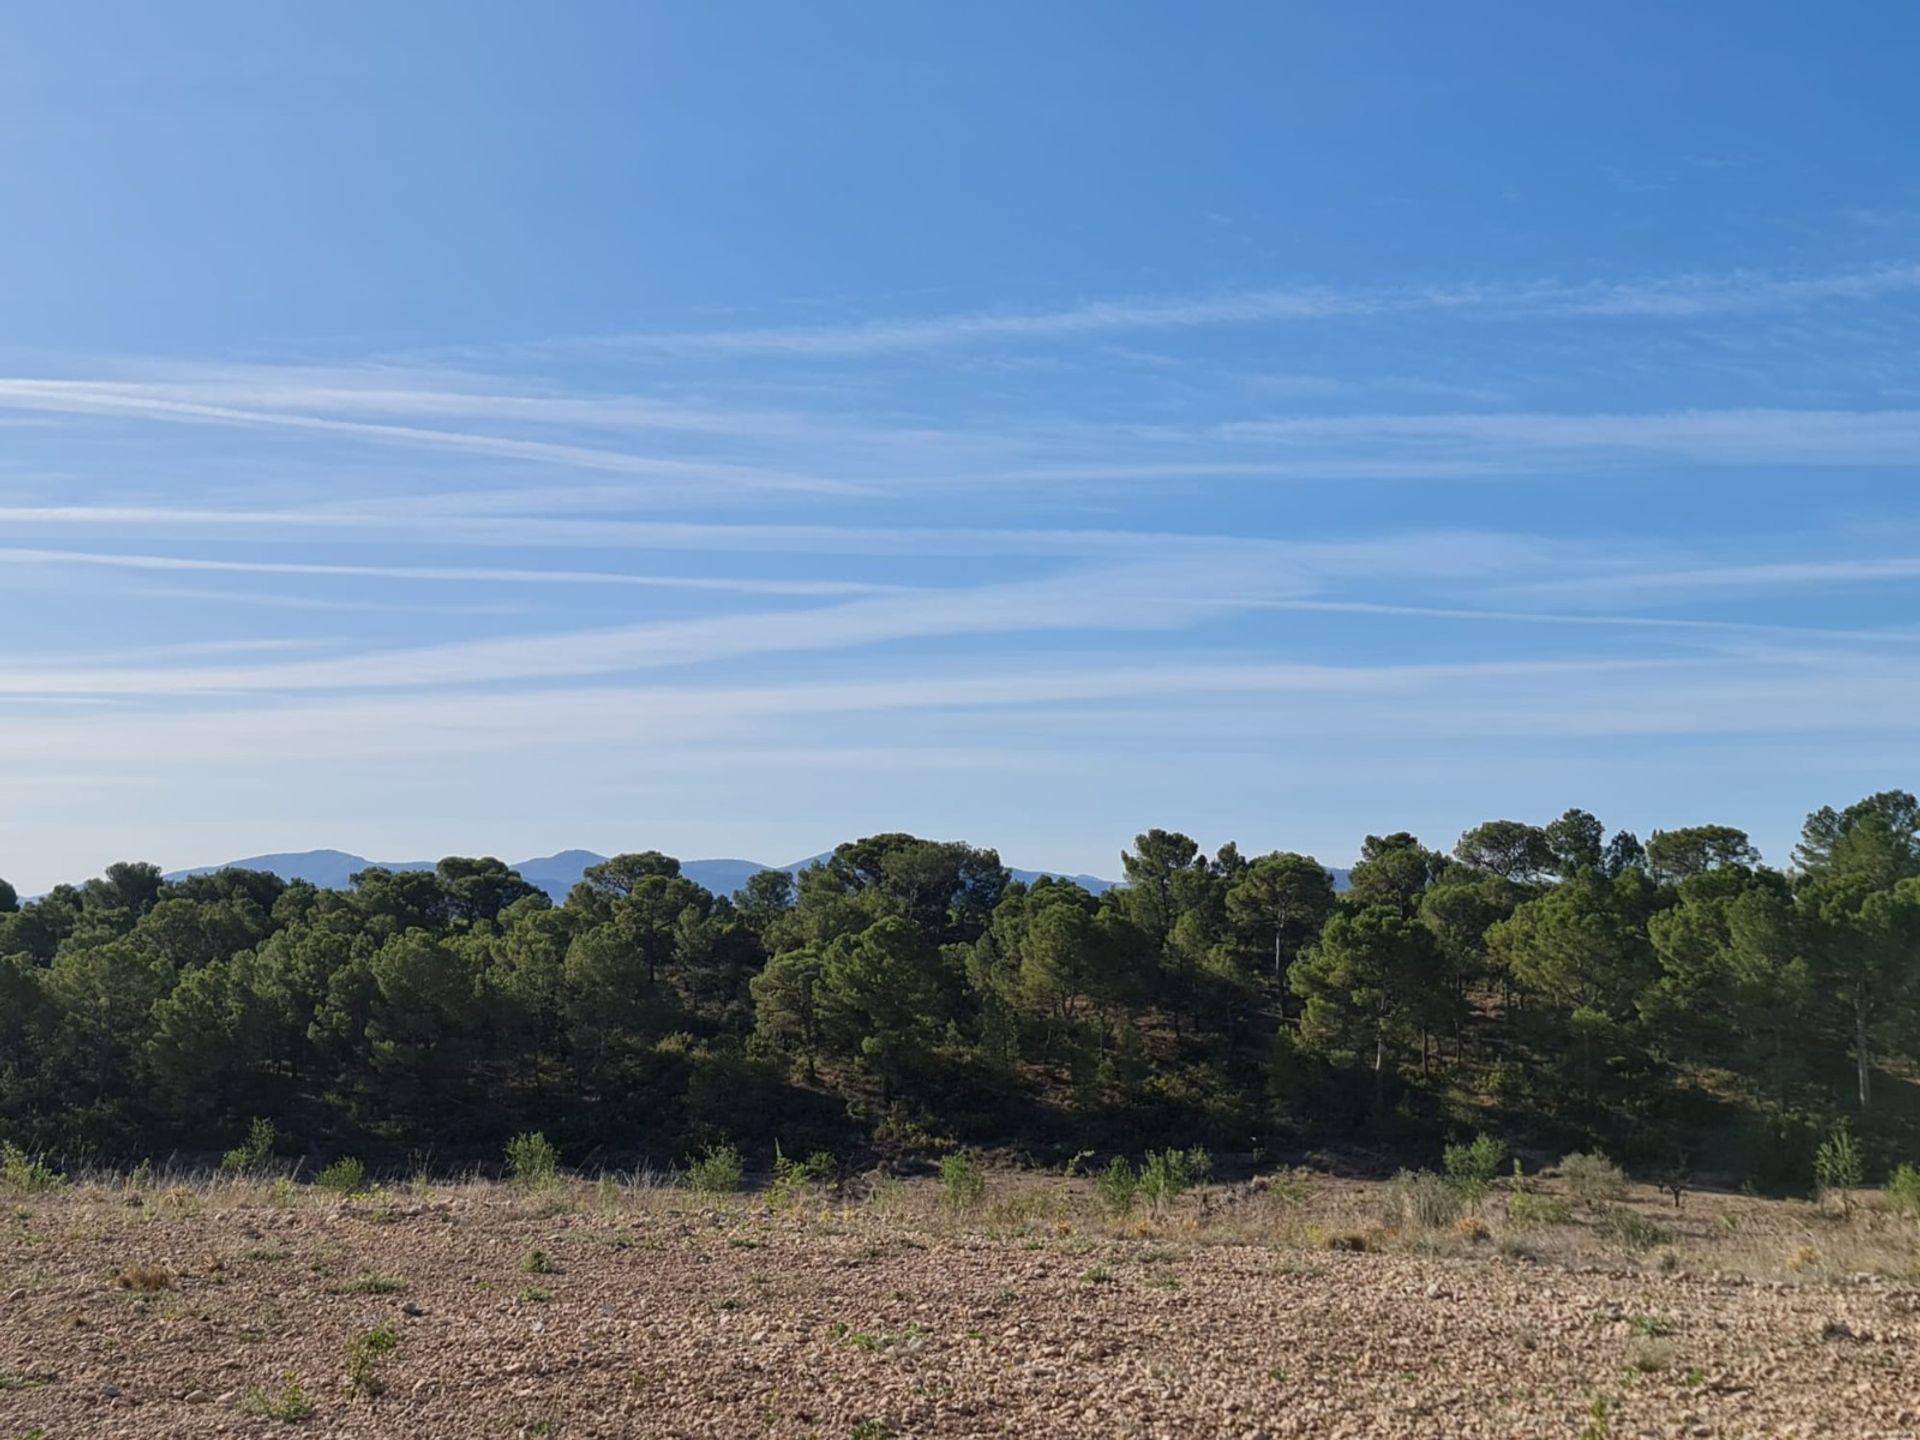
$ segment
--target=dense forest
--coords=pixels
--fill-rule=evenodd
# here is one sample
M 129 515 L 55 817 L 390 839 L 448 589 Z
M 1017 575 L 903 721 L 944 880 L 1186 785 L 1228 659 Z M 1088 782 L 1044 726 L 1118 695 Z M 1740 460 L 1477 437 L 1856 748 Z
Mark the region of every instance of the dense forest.
M 234 869 L 169 883 L 150 865 L 127 863 L 24 904 L 0 883 L 0 1139 L 75 1161 L 219 1149 L 263 1116 L 317 1157 L 345 1149 L 402 1160 L 496 1153 L 503 1136 L 538 1126 L 573 1160 L 676 1159 L 713 1140 L 901 1155 L 974 1144 L 1042 1158 L 1176 1141 L 1259 1161 L 1325 1146 L 1401 1158 L 1478 1129 L 1539 1147 L 1602 1144 L 1628 1162 L 1777 1187 L 1801 1182 L 1818 1133 L 1844 1115 L 1885 1160 L 1909 1145 L 1920 1056 L 1920 801 L 1891 791 L 1809 817 L 1789 871 L 1766 868 L 1742 831 L 1713 824 L 1635 838 L 1575 809 L 1544 827 L 1501 819 L 1471 829 L 1445 854 L 1404 833 L 1368 837 L 1344 893 L 1312 856 L 1205 851 L 1186 835 L 1151 829 L 1121 857 L 1125 884 L 1099 897 L 1067 881 L 1011 882 L 994 851 L 889 833 L 845 844 L 798 877 L 767 871 L 732 898 L 708 894 L 662 853 L 623 854 L 595 867 L 559 906 L 496 860 L 447 858 L 432 872 L 365 871 L 343 892 Z

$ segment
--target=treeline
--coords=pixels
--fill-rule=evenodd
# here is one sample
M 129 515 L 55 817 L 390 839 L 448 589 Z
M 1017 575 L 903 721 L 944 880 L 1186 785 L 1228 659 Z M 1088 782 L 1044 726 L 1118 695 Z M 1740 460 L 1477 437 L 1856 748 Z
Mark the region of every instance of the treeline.
M 1655 833 L 1646 844 L 1575 809 L 1545 827 L 1501 819 L 1474 828 L 1445 854 L 1404 833 L 1369 837 L 1344 893 L 1312 856 L 1204 851 L 1186 835 L 1151 829 L 1122 856 L 1125 885 L 1098 897 L 1068 881 L 1012 882 L 994 851 L 889 833 L 848 843 L 798 877 L 763 872 L 735 897 L 714 897 L 653 851 L 596 865 L 559 906 L 494 859 L 444 859 L 433 873 L 367 870 L 343 893 L 234 869 L 171 883 L 131 862 L 23 905 L 0 883 L 0 1139 L 69 1158 L 123 1159 L 225 1145 L 260 1116 L 316 1152 L 494 1154 L 505 1135 L 538 1127 L 574 1156 L 678 1155 L 716 1139 L 909 1151 L 979 1143 L 1046 1155 L 1186 1142 L 1241 1156 L 1333 1144 L 1403 1155 L 1479 1129 L 1543 1147 L 1600 1144 L 1637 1163 L 1796 1184 L 1819 1132 L 1841 1113 L 1888 1155 L 1909 1144 L 1920 1055 L 1920 801 L 1891 791 L 1809 817 L 1789 871 L 1766 868 L 1743 832 L 1719 825 Z

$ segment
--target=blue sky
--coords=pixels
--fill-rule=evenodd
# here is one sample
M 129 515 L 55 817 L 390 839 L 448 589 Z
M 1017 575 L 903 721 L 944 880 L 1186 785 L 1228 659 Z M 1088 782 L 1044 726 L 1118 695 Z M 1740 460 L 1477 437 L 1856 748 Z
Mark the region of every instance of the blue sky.
M 1920 575 L 1920 189 L 1911 67 L 1920 15 L 1899 6 L 432 5 L 75 4 L 10 10 L 0 65 L 0 872 L 30 890 L 132 856 L 174 866 L 325 844 L 388 857 L 639 847 L 784 861 L 881 828 L 974 839 L 1015 863 L 1112 874 L 1128 837 L 1150 825 L 1348 861 L 1366 832 L 1410 827 L 1435 844 L 1492 815 L 1544 820 L 1577 803 L 1627 828 L 1734 822 L 1781 862 L 1807 808 L 1915 781 Z

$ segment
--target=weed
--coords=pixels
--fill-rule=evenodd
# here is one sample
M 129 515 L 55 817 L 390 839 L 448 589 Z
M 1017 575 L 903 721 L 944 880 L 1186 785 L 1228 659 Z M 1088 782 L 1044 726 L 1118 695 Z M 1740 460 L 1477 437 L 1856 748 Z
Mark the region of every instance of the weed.
M 364 1192 L 366 1174 L 364 1165 L 356 1157 L 340 1157 L 320 1172 L 315 1181 L 318 1188 L 349 1198 Z
M 1083 1282 L 1091 1284 L 1102 1284 L 1111 1283 L 1114 1278 L 1111 1272 L 1104 1267 L 1097 1266 L 1089 1269 L 1082 1274 L 1081 1278 Z
M 1478 1204 L 1485 1198 L 1504 1158 L 1504 1147 L 1492 1137 L 1481 1132 L 1471 1143 L 1446 1145 L 1443 1155 L 1443 1167 L 1447 1180 L 1469 1203 Z
M 1181 1283 L 1175 1275 L 1164 1271 L 1157 1271 L 1149 1276 L 1146 1283 L 1149 1287 L 1172 1292 L 1181 1290 Z
M 870 1418 L 858 1422 L 850 1431 L 850 1440 L 891 1440 L 895 1433 L 891 1427 L 883 1420 Z
M 375 1274 L 364 1274 L 341 1284 L 335 1288 L 334 1293 L 345 1295 L 384 1295 L 402 1292 L 407 1288 L 405 1281 L 397 1277 Z
M 939 1164 L 944 1204 L 950 1211 L 965 1212 L 977 1209 L 984 1200 L 986 1185 L 985 1174 L 977 1161 L 964 1153 L 956 1152 L 944 1156 Z
M 65 1177 L 36 1157 L 31 1156 L 14 1144 L 0 1145 L 0 1185 L 18 1193 L 42 1193 L 58 1189 L 65 1184 Z
M 1557 1168 L 1557 1172 L 1575 1198 L 1591 1206 L 1624 1200 L 1627 1194 L 1627 1181 L 1623 1172 L 1600 1151 L 1589 1153 L 1576 1152 L 1563 1157 Z
M 1491 1230 L 1484 1220 L 1476 1215 L 1468 1215 L 1456 1220 L 1453 1227 L 1456 1237 L 1470 1244 L 1486 1243 L 1491 1237 Z
M 278 1394 L 264 1389 L 254 1389 L 247 1398 L 246 1407 L 250 1412 L 287 1423 L 300 1423 L 312 1417 L 314 1410 L 295 1372 L 287 1371 Z
M 1095 1182 L 1097 1195 L 1104 1211 L 1114 1217 L 1126 1216 L 1133 1211 L 1138 1197 L 1139 1180 L 1130 1162 L 1124 1156 L 1115 1156 L 1106 1168 L 1097 1175 Z
M 271 1246 L 260 1246 L 242 1252 L 241 1259 L 253 1262 L 275 1262 L 287 1259 L 290 1252 L 283 1247 Z
M 772 1179 L 768 1191 L 768 1203 L 776 1210 L 786 1209 L 798 1200 L 809 1185 L 822 1182 L 831 1177 L 834 1167 L 833 1155 L 823 1150 L 814 1151 L 803 1162 L 786 1156 L 776 1140 Z
M 1440 1228 L 1451 1224 L 1460 1217 L 1464 1202 L 1461 1191 L 1443 1177 L 1427 1171 L 1417 1172 L 1402 1170 L 1391 1182 L 1386 1193 L 1385 1206 L 1388 1223 L 1396 1228 Z
M 561 1267 L 543 1251 L 536 1249 L 530 1253 L 521 1266 L 522 1272 L 530 1274 L 562 1274 Z
M 1901 1164 L 1893 1173 L 1887 1183 L 1884 1193 L 1889 1209 L 1920 1218 L 1920 1167 L 1910 1164 Z
M 348 1368 L 350 1384 L 354 1391 L 371 1397 L 379 1395 L 386 1387 L 378 1372 L 380 1361 L 398 1346 L 399 1337 L 392 1328 L 383 1326 L 362 1332 L 350 1341 L 348 1347 Z
M 151 1188 L 154 1174 L 153 1164 L 150 1158 L 144 1158 L 128 1175 L 126 1184 L 128 1189 L 138 1192 L 143 1192 Z
M 1843 1214 L 1850 1216 L 1853 1208 L 1853 1194 L 1864 1182 L 1864 1161 L 1849 1120 L 1841 1119 L 1817 1148 L 1814 1159 L 1814 1168 L 1817 1196 L 1823 1203 L 1831 1194 L 1839 1197 Z
M 267 1118 L 256 1117 L 251 1123 L 246 1141 L 241 1145 L 227 1152 L 223 1158 L 222 1169 L 229 1173 L 239 1175 L 262 1175 L 271 1167 L 275 1151 L 281 1138 L 275 1124 Z
M 1648 1251 L 1671 1240 L 1670 1231 L 1622 1205 L 1606 1205 L 1598 1209 L 1594 1227 L 1595 1234 L 1604 1242 L 1621 1249 L 1636 1252 Z
M 173 1283 L 173 1276 L 166 1268 L 157 1265 L 135 1264 L 126 1267 L 119 1273 L 116 1284 L 122 1289 L 139 1294 L 155 1294 L 170 1288 Z
M 1638 1336 L 1650 1338 L 1664 1337 L 1672 1334 L 1674 1328 L 1671 1322 L 1663 1318 L 1655 1316 L 1633 1316 L 1628 1318 L 1627 1324 L 1631 1333 Z
M 1645 1339 L 1630 1347 L 1626 1362 L 1630 1369 L 1642 1374 L 1650 1374 L 1662 1372 L 1670 1368 L 1673 1362 L 1672 1347 L 1661 1339 Z
M 537 1285 L 529 1285 L 522 1288 L 518 1293 L 517 1298 L 523 1302 L 534 1303 L 544 1303 L 551 1299 L 551 1292 Z
M 48 1378 L 24 1375 L 12 1372 L 0 1372 L 0 1392 L 19 1391 L 38 1389 L 50 1383 Z
M 724 1142 L 707 1146 L 697 1157 L 689 1159 L 687 1170 L 688 1186 L 697 1194 L 713 1196 L 733 1194 L 739 1190 L 744 1173 L 740 1151 L 731 1143 Z
M 1584 1424 L 1578 1440 L 1612 1440 L 1611 1406 L 1604 1396 L 1596 1394 L 1592 1398 Z
M 1139 1176 L 1139 1193 L 1153 1209 L 1158 1210 L 1171 1203 L 1182 1193 L 1205 1180 L 1212 1170 L 1211 1155 L 1204 1149 L 1196 1147 L 1188 1150 L 1169 1149 L 1159 1152 L 1148 1152 L 1142 1163 Z
M 1571 1206 L 1562 1198 L 1542 1195 L 1531 1191 L 1517 1191 L 1507 1196 L 1507 1215 L 1509 1222 L 1519 1227 L 1566 1225 L 1572 1221 Z
M 1796 1273 L 1803 1272 L 1820 1264 L 1820 1256 L 1818 1251 L 1810 1245 L 1803 1245 L 1796 1248 L 1788 1258 L 1788 1268 Z
M 558 1152 L 540 1131 L 520 1133 L 511 1138 L 505 1148 L 505 1160 L 508 1171 L 516 1183 L 527 1188 L 545 1188 L 555 1182 L 558 1166 Z

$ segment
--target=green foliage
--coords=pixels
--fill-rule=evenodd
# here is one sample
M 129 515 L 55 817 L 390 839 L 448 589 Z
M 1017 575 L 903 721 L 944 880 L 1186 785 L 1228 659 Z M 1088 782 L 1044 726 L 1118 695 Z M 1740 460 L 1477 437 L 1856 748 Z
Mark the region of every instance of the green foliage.
M 355 1157 L 347 1156 L 336 1160 L 319 1173 L 314 1182 L 319 1188 L 344 1197 L 352 1197 L 363 1193 L 366 1188 L 366 1174 L 364 1164 Z
M 1401 1170 L 1390 1183 L 1385 1198 L 1388 1222 L 1398 1228 L 1436 1229 L 1452 1224 L 1461 1217 L 1464 1208 L 1463 1191 L 1444 1177 L 1429 1171 Z
M 1505 1157 L 1504 1147 L 1494 1138 L 1482 1133 L 1471 1142 L 1446 1146 L 1443 1155 L 1443 1167 L 1449 1183 L 1472 1203 L 1479 1203 L 1487 1195 Z
M 1510 1223 L 1518 1227 L 1555 1226 L 1572 1223 L 1572 1210 L 1567 1201 L 1559 1197 L 1542 1195 L 1531 1191 L 1516 1191 L 1507 1196 L 1507 1216 Z
M 1196 1147 L 1187 1150 L 1173 1149 L 1147 1153 L 1141 1165 L 1137 1185 L 1137 1195 L 1156 1210 L 1164 1208 L 1188 1190 L 1205 1181 L 1212 1169 L 1211 1157 L 1206 1150 Z
M 381 1363 L 399 1345 L 399 1336 L 392 1328 L 383 1326 L 358 1333 L 349 1341 L 347 1355 L 350 1386 L 357 1393 L 371 1397 L 377 1396 L 385 1390 L 385 1383 L 379 1372 Z
M 964 1153 L 955 1152 L 942 1157 L 939 1168 L 943 1203 L 949 1210 L 959 1213 L 975 1211 L 983 1203 L 986 1187 L 986 1177 L 978 1162 Z
M 1839 1195 L 1844 1209 L 1850 1212 L 1852 1207 L 1852 1193 L 1863 1185 L 1865 1180 L 1864 1159 L 1849 1122 L 1843 1119 L 1837 1123 L 1815 1151 L 1814 1173 L 1820 1196 Z
M 516 1183 L 524 1187 L 535 1188 L 551 1185 L 556 1179 L 558 1164 L 558 1150 L 541 1132 L 517 1133 L 505 1146 L 505 1159 L 508 1172 Z
M 1671 1241 L 1671 1231 L 1623 1205 L 1602 1203 L 1595 1211 L 1594 1234 L 1605 1243 L 1630 1252 L 1644 1252 Z
M 270 1119 L 256 1117 L 250 1124 L 247 1139 L 243 1144 L 226 1152 L 221 1167 L 230 1174 L 256 1176 L 263 1175 L 272 1167 L 275 1151 L 280 1141 L 279 1131 Z
M 826 1181 L 832 1177 L 834 1170 L 833 1156 L 825 1150 L 814 1151 L 803 1161 L 785 1155 L 776 1140 L 772 1177 L 768 1189 L 769 1204 L 775 1209 L 784 1209 L 794 1203 L 808 1186 Z
M 1124 1156 L 1115 1156 L 1095 1178 L 1096 1191 L 1103 1209 L 1108 1215 L 1118 1218 L 1132 1213 L 1139 1197 L 1139 1178 L 1130 1162 Z
M 1649 848 L 1582 811 L 1478 825 L 1447 856 L 1406 832 L 1369 836 L 1343 895 L 1312 856 L 1209 851 L 1176 830 L 1148 829 L 1124 853 L 1125 886 L 1101 895 L 1057 879 L 1014 884 L 992 850 L 892 833 L 852 840 L 797 878 L 773 871 L 731 902 L 705 892 L 656 851 L 615 856 L 556 907 L 495 859 L 450 856 L 429 872 L 368 871 L 340 892 L 234 871 L 171 882 L 138 863 L 24 902 L 0 900 L 0 1135 L 30 1156 L 52 1147 L 104 1161 L 233 1140 L 235 1172 L 271 1177 L 286 1138 L 250 1114 L 297 1115 L 314 1131 L 471 1153 L 521 1131 L 509 1166 L 522 1184 L 545 1185 L 560 1172 L 543 1132 L 591 1154 L 632 1144 L 635 1116 L 660 1154 L 681 1154 L 715 1134 L 776 1150 L 770 1204 L 788 1205 L 823 1173 L 774 1146 L 781 1135 L 904 1161 L 961 1146 L 1038 1150 L 1074 1123 L 1089 1138 L 1136 1135 L 1131 1157 L 1103 1179 L 1103 1207 L 1165 1203 L 1192 1179 L 1137 1155 L 1148 1147 L 1354 1141 L 1418 1156 L 1470 1114 L 1520 1135 L 1578 1134 L 1650 1166 L 1685 1151 L 1783 1188 L 1806 1185 L 1818 1139 L 1805 1119 L 1857 1108 L 1879 1144 L 1911 1147 L 1917 1127 L 1902 1107 L 1875 1108 L 1874 1086 L 1920 1066 L 1920 799 L 1890 792 L 1809 816 L 1793 875 L 1763 868 L 1740 832 L 1712 825 L 1660 834 Z M 1478 1142 L 1448 1150 L 1444 1176 L 1475 1204 L 1493 1180 Z M 1624 1180 L 1587 1179 L 1574 1165 L 1565 1193 L 1586 1205 L 1617 1203 Z
M 1904 1162 L 1896 1168 L 1886 1184 L 1884 1194 L 1889 1207 L 1896 1212 L 1920 1218 L 1920 1167 Z
M 1576 1199 L 1591 1206 L 1623 1200 L 1629 1188 L 1624 1173 L 1603 1154 L 1597 1151 L 1589 1153 L 1576 1152 L 1563 1157 L 1556 1168 L 1558 1175 Z
M 30 1155 L 12 1143 L 0 1144 L 0 1187 L 19 1193 L 41 1193 L 58 1189 L 65 1184 L 65 1177 L 36 1157 Z
M 732 1143 L 719 1143 L 707 1147 L 687 1162 L 687 1185 L 697 1194 L 712 1196 L 729 1195 L 739 1191 L 744 1173 L 741 1152 Z
M 249 1412 L 286 1423 L 301 1423 L 313 1417 L 314 1410 L 296 1373 L 290 1370 L 285 1375 L 278 1391 L 255 1389 L 247 1397 L 246 1408 Z

